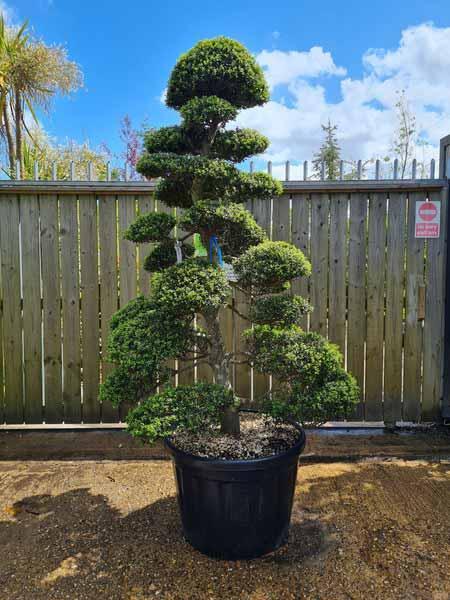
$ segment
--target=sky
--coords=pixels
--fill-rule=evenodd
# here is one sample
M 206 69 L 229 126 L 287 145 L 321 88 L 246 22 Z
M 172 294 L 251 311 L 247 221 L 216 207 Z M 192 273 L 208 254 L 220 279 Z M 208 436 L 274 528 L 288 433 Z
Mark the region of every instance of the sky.
M 105 142 L 117 155 L 121 152 L 119 129 L 121 120 L 126 113 L 137 128 L 143 123 L 155 127 L 178 122 L 178 113 L 165 107 L 161 99 L 171 70 L 179 56 L 201 39 L 224 35 L 238 40 L 248 47 L 265 71 L 271 90 L 271 101 L 264 106 L 244 111 L 238 117 L 238 125 L 256 128 L 270 138 L 271 146 L 262 158 L 279 164 L 289 159 L 295 165 L 312 158 L 322 141 L 321 125 L 329 120 L 336 124 L 343 157 L 347 159 L 381 158 L 390 153 L 397 125 L 395 105 L 399 91 L 404 90 L 416 119 L 419 138 L 429 146 L 418 150 L 418 157 L 436 155 L 440 138 L 450 133 L 450 13 L 447 0 L 347 1 L 322 0 L 318 2 L 285 0 L 281 3 L 264 0 L 229 0 L 225 2 L 172 0 L 167 2 L 148 0 L 0 0 L 0 7 L 11 24 L 28 20 L 36 36 L 51 44 L 64 44 L 70 57 L 80 65 L 84 73 L 85 87 L 69 98 L 57 99 L 50 115 L 40 115 L 41 122 L 50 135 L 62 142 L 66 139 L 87 140 L 94 146 Z

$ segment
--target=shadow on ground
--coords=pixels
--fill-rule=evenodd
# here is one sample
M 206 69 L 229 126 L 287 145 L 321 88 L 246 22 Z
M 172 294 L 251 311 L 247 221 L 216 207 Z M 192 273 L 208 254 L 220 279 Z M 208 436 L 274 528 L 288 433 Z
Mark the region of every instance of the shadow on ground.
M 448 534 L 450 487 L 446 465 L 397 462 L 387 463 L 318 465 L 301 468 L 289 542 L 286 547 L 260 560 L 235 562 L 217 561 L 202 556 L 183 541 L 175 496 L 167 496 L 139 509 L 123 514 L 106 495 L 92 493 L 89 488 L 71 489 L 57 495 L 29 495 L 5 508 L 5 520 L 0 520 L 0 545 L 2 552 L 0 567 L 0 600 L 44 599 L 97 600 L 168 598 L 180 600 L 209 598 L 257 600 L 366 598 L 447 600 L 450 596 Z M 162 465 L 167 477 L 171 477 L 170 469 Z

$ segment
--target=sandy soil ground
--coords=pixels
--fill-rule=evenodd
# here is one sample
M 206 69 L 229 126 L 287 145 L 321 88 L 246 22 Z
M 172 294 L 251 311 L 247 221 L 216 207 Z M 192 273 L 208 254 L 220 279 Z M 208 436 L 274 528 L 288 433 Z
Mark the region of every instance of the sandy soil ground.
M 309 464 L 300 467 L 289 544 L 279 551 L 256 561 L 228 562 L 208 559 L 191 548 L 182 538 L 171 466 L 168 461 L 0 462 L 0 600 L 80 599 L 143 600 L 156 598 L 176 600 L 288 600 L 292 599 L 325 600 L 357 599 L 384 600 L 450 600 L 450 464 L 446 462 L 407 461 L 395 460 Z

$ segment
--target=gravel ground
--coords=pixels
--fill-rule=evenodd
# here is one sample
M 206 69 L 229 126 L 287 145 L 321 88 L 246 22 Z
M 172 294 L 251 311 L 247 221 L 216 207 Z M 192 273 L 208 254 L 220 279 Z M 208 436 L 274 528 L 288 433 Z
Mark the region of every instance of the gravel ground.
M 347 599 L 394 600 L 450 600 L 450 486 L 449 463 L 399 460 L 381 461 L 372 460 L 363 462 L 304 465 L 300 467 L 289 544 L 284 548 L 259 560 L 236 562 L 210 560 L 192 549 L 182 538 L 179 522 L 171 464 L 167 461 L 75 462 L 4 462 L 0 464 L 0 600 L 92 600 L 145 600 L 149 599 L 192 600 L 214 599 L 227 600 L 342 600 Z

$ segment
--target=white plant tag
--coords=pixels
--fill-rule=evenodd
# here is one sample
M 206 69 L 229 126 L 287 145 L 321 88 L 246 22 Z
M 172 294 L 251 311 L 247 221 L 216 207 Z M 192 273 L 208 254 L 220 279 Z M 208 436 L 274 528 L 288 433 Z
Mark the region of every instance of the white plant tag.
M 224 262 L 223 261 L 222 268 L 224 271 L 228 281 L 237 282 L 238 278 L 235 272 L 234 271 L 232 264 Z

